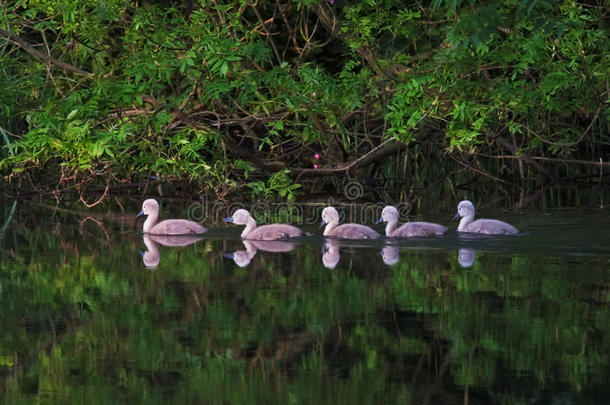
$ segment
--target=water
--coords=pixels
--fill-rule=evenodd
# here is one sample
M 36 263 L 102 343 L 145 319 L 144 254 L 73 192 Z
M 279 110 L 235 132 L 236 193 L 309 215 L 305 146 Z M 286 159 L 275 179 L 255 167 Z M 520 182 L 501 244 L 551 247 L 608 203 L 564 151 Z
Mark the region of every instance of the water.
M 239 239 L 239 226 L 207 224 L 211 232 L 188 246 L 170 247 L 143 238 L 135 230 L 135 207 L 124 213 L 113 212 L 87 217 L 93 210 L 56 210 L 20 202 L 0 242 L 0 389 L 2 403 L 326 403 L 585 404 L 609 404 L 610 306 L 610 211 L 606 209 L 554 210 L 526 214 L 495 213 L 526 232 L 516 237 L 467 237 L 451 232 L 445 237 L 396 241 L 326 242 L 317 234 L 284 244 L 244 244 Z M 426 217 L 455 228 L 450 211 Z M 12 205 L 8 202 L 0 212 L 6 218 Z M 185 207 L 174 202 L 173 208 L 179 215 Z M 306 230 L 320 233 L 313 225 Z

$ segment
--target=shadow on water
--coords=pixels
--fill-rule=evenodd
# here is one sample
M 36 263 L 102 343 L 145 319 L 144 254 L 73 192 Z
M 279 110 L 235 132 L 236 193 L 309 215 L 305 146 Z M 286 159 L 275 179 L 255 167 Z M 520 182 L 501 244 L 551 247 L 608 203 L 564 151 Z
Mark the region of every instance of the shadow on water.
M 486 216 L 503 218 L 524 232 L 513 237 L 457 234 L 449 213 L 431 214 L 428 219 L 451 227 L 447 235 L 429 238 L 352 241 L 324 239 L 313 226 L 311 236 L 275 242 L 241 241 L 238 228 L 206 223 L 210 231 L 200 237 L 176 238 L 143 236 L 133 218 L 125 213 L 90 219 L 65 211 L 37 210 L 19 203 L 2 237 L 0 261 L 0 323 L 4 332 L 0 338 L 0 397 L 4 403 L 78 402 L 87 397 L 103 403 L 181 403 L 190 402 L 285 403 L 289 402 L 410 403 L 608 403 L 610 337 L 610 248 L 606 245 L 610 214 L 608 210 L 554 210 L 516 214 L 485 212 Z M 8 219 L 11 205 L 7 204 L 3 215 Z

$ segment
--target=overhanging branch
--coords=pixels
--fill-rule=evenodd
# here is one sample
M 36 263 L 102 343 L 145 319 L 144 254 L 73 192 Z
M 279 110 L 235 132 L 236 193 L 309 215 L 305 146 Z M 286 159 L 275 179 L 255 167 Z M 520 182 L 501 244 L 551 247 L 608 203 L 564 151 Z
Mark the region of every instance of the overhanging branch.
M 85 71 L 79 68 L 65 62 L 59 60 L 51 56 L 37 50 L 25 40 L 4 30 L 0 30 L 0 34 L 6 41 L 15 45 L 21 48 L 32 55 L 42 60 L 47 63 L 50 63 L 63 69 L 75 73 L 87 76 L 93 76 L 93 73 Z

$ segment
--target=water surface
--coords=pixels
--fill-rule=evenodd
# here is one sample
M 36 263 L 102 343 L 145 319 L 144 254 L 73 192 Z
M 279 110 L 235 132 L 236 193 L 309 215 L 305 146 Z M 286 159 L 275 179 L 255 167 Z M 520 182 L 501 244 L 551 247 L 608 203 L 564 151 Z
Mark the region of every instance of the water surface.
M 0 238 L 0 337 L 0 374 L 2 403 L 56 402 L 61 403 L 366 403 L 518 403 L 609 404 L 610 297 L 609 209 L 555 210 L 533 213 L 496 213 L 525 232 L 515 237 L 457 235 L 450 211 L 425 218 L 450 226 L 448 236 L 423 239 L 352 242 L 324 240 L 314 226 L 306 226 L 315 235 L 280 244 L 245 244 L 239 239 L 240 227 L 211 223 L 209 234 L 184 246 L 163 246 L 163 240 L 145 240 L 137 231 L 132 212 L 110 212 L 88 218 L 84 212 L 56 210 L 19 202 L 11 222 Z M 8 216 L 11 204 L 4 204 L 2 215 Z

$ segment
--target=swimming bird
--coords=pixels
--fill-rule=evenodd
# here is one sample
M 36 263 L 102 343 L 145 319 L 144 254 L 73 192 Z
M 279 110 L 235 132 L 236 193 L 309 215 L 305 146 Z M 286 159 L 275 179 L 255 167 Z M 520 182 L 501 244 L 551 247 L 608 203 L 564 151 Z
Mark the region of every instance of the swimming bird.
M 260 240 L 274 240 L 284 238 L 297 237 L 302 235 L 303 233 L 299 228 L 285 224 L 275 224 L 263 225 L 258 227 L 255 221 L 247 210 L 243 209 L 237 209 L 231 217 L 224 218 L 224 222 L 234 223 L 238 225 L 246 225 L 246 227 L 241 234 L 241 239 Z
M 137 218 L 145 214 L 147 217 L 143 225 L 143 233 L 146 233 L 156 235 L 175 235 L 198 234 L 207 232 L 206 228 L 195 222 L 189 220 L 179 219 L 169 219 L 156 223 L 159 215 L 159 206 L 156 200 L 152 199 L 146 199 L 142 205 L 142 210 L 138 213 Z
M 507 223 L 499 220 L 491 219 L 482 219 L 474 220 L 475 214 L 475 208 L 472 202 L 468 200 L 464 200 L 459 203 L 457 209 L 458 211 L 453 219 L 461 218 L 457 231 L 460 232 L 465 232 L 487 234 L 496 234 L 513 235 L 519 233 L 518 229 Z
M 443 235 L 447 230 L 447 228 L 438 224 L 426 222 L 408 222 L 397 228 L 398 218 L 398 210 L 393 206 L 386 206 L 383 210 L 381 216 L 376 223 L 387 222 L 386 229 L 386 236 L 391 237 L 415 237 L 420 236 Z
M 380 235 L 370 227 L 358 224 L 350 223 L 339 225 L 339 215 L 337 211 L 334 207 L 325 207 L 322 212 L 322 221 L 320 227 L 326 225 L 323 234 L 325 236 L 329 236 L 348 239 L 377 239 Z

